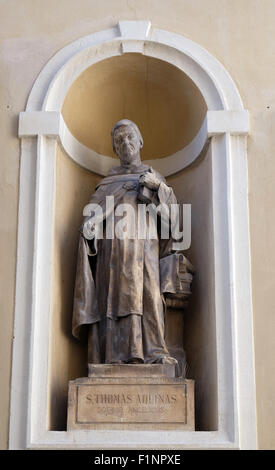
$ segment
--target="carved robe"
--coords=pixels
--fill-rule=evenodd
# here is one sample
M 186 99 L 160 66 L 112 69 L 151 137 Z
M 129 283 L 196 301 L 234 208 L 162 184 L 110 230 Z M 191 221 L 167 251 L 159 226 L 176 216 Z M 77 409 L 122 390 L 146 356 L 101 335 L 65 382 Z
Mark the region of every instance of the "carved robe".
M 160 290 L 159 258 L 170 253 L 171 240 L 160 240 L 159 236 L 155 239 L 138 239 L 136 226 L 136 235 L 133 239 L 128 237 L 108 239 L 87 240 L 81 232 L 79 247 L 74 299 L 73 322 L 73 335 L 78 338 L 84 325 L 89 325 L 88 348 L 88 363 L 144 362 L 148 363 L 161 362 L 161 359 L 169 355 L 165 342 L 165 326 L 163 296 Z M 90 202 L 99 204 L 106 218 L 106 196 L 114 196 L 114 208 L 123 203 L 131 204 L 137 221 L 139 185 L 139 177 L 147 171 L 155 171 L 142 164 L 134 173 L 126 173 L 122 167 L 114 168 L 109 175 L 101 181 Z M 157 174 L 162 181 L 154 196 L 156 204 L 161 203 L 169 204 L 177 202 L 172 189 L 167 185 L 163 177 Z M 120 218 L 115 216 L 116 221 Z

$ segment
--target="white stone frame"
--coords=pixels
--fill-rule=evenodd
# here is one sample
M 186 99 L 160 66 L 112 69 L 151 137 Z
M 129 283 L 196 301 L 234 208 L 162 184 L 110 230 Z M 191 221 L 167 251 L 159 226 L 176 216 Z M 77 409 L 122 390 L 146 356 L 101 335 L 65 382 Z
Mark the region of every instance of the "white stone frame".
M 252 317 L 246 140 L 249 129 L 248 112 L 244 110 L 237 88 L 223 66 L 205 50 L 190 40 L 173 33 L 153 28 L 149 21 L 121 21 L 116 27 L 79 39 L 58 52 L 46 65 L 38 77 L 30 94 L 25 112 L 20 115 L 19 133 L 21 140 L 20 188 L 17 268 L 9 443 L 10 449 L 42 448 L 63 449 L 151 449 L 253 449 L 257 447 L 253 329 Z M 68 154 L 81 165 L 100 174 L 106 174 L 110 157 L 101 158 L 104 163 L 100 166 L 96 154 L 79 143 L 70 134 L 61 116 L 62 102 L 70 86 L 83 70 L 99 61 L 126 52 L 138 52 L 169 62 L 187 74 L 199 88 L 207 104 L 208 112 L 202 128 L 192 144 L 175 155 L 160 160 L 154 160 L 154 166 L 167 175 L 187 166 L 198 156 L 207 138 L 211 135 L 214 252 L 218 399 L 218 431 L 136 431 L 110 430 L 57 432 L 48 430 L 47 403 L 50 294 L 50 275 L 51 267 L 56 139 L 60 141 Z

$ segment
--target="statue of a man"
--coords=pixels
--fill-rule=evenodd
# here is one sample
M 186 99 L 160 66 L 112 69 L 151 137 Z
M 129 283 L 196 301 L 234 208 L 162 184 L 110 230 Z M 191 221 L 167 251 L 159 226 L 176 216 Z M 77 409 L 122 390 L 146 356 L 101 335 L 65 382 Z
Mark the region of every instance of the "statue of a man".
M 120 166 L 113 167 L 107 176 L 99 184 L 89 204 L 98 204 L 103 213 L 103 237 L 93 236 L 94 220 L 91 214 L 85 217 L 81 230 L 75 288 L 73 320 L 73 335 L 78 338 L 83 327 L 88 328 L 88 363 L 151 363 L 176 364 L 177 360 L 170 356 L 165 341 L 165 327 L 163 294 L 160 287 L 160 259 L 172 253 L 170 240 L 161 240 L 161 236 L 139 238 L 136 225 L 134 237 L 120 236 L 106 237 L 106 222 L 110 215 L 107 210 L 106 197 L 113 196 L 115 221 L 121 220 L 122 213 L 116 214 L 116 210 L 120 204 L 130 205 L 132 213 L 138 218 L 138 208 L 144 188 L 156 204 L 164 204 L 168 206 L 177 202 L 172 189 L 166 183 L 164 178 L 150 167 L 141 163 L 140 150 L 143 145 L 143 139 L 137 126 L 131 121 L 125 119 L 116 123 L 111 132 L 114 150 L 120 160 Z

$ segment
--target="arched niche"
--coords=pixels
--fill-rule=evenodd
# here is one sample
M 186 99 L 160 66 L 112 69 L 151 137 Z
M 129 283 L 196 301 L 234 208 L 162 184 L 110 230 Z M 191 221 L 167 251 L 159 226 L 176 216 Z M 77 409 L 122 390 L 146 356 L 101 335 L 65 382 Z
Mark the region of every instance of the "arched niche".
M 100 155 L 106 155 L 117 158 L 113 152 L 110 134 L 113 125 L 121 116 L 125 116 L 137 123 L 143 136 L 144 143 L 141 156 L 143 160 L 156 159 L 169 156 L 181 150 L 193 141 L 202 126 L 207 110 L 205 101 L 199 90 L 188 76 L 176 67 L 165 61 L 138 53 L 127 53 L 109 58 L 88 67 L 73 83 L 66 94 L 62 107 L 62 115 L 68 129 L 79 142 Z
M 10 448 L 74 448 L 109 447 L 164 448 L 254 448 L 256 444 L 254 369 L 247 194 L 246 138 L 249 128 L 248 117 L 234 83 L 221 64 L 206 51 L 193 42 L 175 34 L 152 28 L 150 22 L 122 21 L 114 28 L 85 37 L 65 47 L 48 62 L 37 79 L 31 92 L 25 112 L 20 114 L 19 135 L 22 139 L 17 277 L 10 433 Z M 119 79 L 128 72 L 126 91 L 140 86 L 140 96 L 147 104 L 147 114 L 142 104 L 137 108 L 130 99 L 126 104 L 132 107 L 132 120 L 157 124 L 148 113 L 149 107 L 162 106 L 163 90 L 167 92 L 170 117 L 177 127 L 172 140 L 164 139 L 162 145 L 165 150 L 154 153 L 154 127 L 151 133 L 147 155 L 143 158 L 168 178 L 182 202 L 191 203 L 194 215 L 190 255 L 198 273 L 194 286 L 192 304 L 186 320 L 186 348 L 190 355 L 191 373 L 197 384 L 197 430 L 192 432 L 130 431 L 65 431 L 63 413 L 67 379 L 83 375 L 84 350 L 71 339 L 68 324 L 72 298 L 75 240 L 67 234 L 78 225 L 82 207 L 101 175 L 105 175 L 115 161 L 107 144 L 101 147 L 104 113 L 97 133 L 89 137 L 87 115 L 89 102 L 94 104 L 95 114 L 100 105 L 100 96 L 92 88 L 87 98 L 85 82 L 95 74 L 114 86 L 114 72 L 119 90 Z M 78 127 L 77 112 L 81 112 L 82 126 Z M 170 124 L 166 115 L 161 125 L 165 128 Z M 152 89 L 159 95 L 152 99 Z M 176 110 L 175 101 L 183 107 Z M 153 86 L 149 84 L 149 69 Z M 182 120 L 182 134 L 178 126 Z

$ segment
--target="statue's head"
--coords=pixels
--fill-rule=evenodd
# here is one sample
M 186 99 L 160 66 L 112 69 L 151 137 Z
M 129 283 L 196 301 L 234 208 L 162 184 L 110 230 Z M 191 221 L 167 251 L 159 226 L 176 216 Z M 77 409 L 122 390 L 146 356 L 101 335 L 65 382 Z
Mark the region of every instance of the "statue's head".
M 143 145 L 143 140 L 140 132 L 136 124 L 129 120 L 124 119 L 117 122 L 114 126 L 111 132 L 113 147 L 114 152 L 118 155 L 123 165 L 129 165 L 134 162 L 138 159 L 140 159 L 140 150 Z

